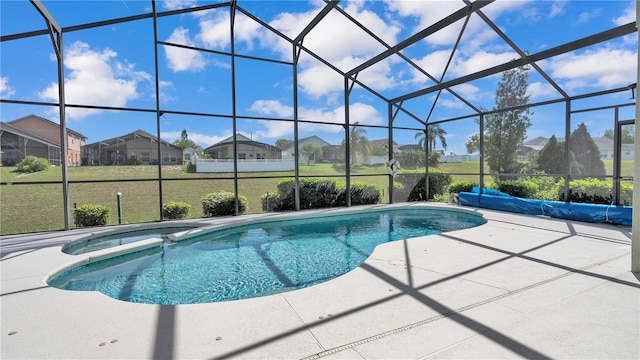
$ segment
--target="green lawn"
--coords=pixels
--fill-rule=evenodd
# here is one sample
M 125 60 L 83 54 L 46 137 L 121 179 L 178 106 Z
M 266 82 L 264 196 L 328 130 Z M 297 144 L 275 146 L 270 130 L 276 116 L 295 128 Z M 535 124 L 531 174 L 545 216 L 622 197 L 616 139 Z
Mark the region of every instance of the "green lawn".
M 112 208 L 110 224 L 118 224 L 116 194 L 122 193 L 123 223 L 158 221 L 160 213 L 158 171 L 158 166 L 97 166 L 93 167 L 68 167 L 69 196 L 72 207 L 90 203 L 106 205 Z M 13 167 L 0 167 L 0 181 L 11 184 L 0 186 L 0 234 L 7 234 L 64 229 L 62 193 L 62 173 L 60 167 L 54 167 L 42 172 L 31 174 L 16 174 Z M 182 166 L 163 166 L 162 171 L 162 202 L 183 201 L 191 204 L 190 217 L 203 217 L 200 199 L 209 193 L 222 190 L 234 192 L 233 174 L 211 174 L 187 173 Z M 268 192 L 275 191 L 277 183 L 282 179 L 274 177 L 294 177 L 294 172 L 240 173 L 238 183 L 239 193 L 247 197 L 249 202 L 249 213 L 261 213 L 260 197 Z M 377 185 L 383 190 L 382 202 L 388 202 L 388 178 L 386 166 L 382 164 L 373 166 L 351 165 L 352 181 L 363 181 Z M 454 180 L 466 180 L 479 181 L 479 162 L 464 162 L 460 163 L 441 163 L 438 169 L 454 174 Z M 300 165 L 300 176 L 336 176 L 338 180 L 345 181 L 345 164 Z M 633 161 L 626 161 L 622 163 L 623 174 L 633 174 Z M 612 172 L 612 163 L 604 161 L 608 172 Z M 492 182 L 492 177 L 486 177 L 484 182 Z M 59 182 L 56 184 L 42 184 L 47 182 Z M 37 183 L 21 185 L 30 182 Z

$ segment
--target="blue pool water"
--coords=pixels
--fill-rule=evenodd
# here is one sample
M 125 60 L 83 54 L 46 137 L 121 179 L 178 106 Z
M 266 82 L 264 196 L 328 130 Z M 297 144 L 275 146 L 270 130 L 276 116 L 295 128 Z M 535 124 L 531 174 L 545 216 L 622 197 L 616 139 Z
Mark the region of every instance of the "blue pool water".
M 271 221 L 211 232 L 183 242 L 167 244 L 157 250 L 149 250 L 82 266 L 64 273 L 49 281 L 50 286 L 70 290 L 99 291 L 113 298 L 138 303 L 163 304 L 185 304 L 227 301 L 261 296 L 299 289 L 328 281 L 346 273 L 362 264 L 377 245 L 388 242 L 477 226 L 486 222 L 481 216 L 455 211 L 413 208 L 366 212 L 292 220 Z
M 158 238 L 167 239 L 168 235 L 176 232 L 183 231 L 195 228 L 197 226 L 170 226 L 158 228 L 152 228 L 132 230 L 125 232 L 112 233 L 93 237 L 88 239 L 74 242 L 63 247 L 62 252 L 69 254 L 76 255 L 104 249 L 130 243 L 141 240 L 152 238 Z

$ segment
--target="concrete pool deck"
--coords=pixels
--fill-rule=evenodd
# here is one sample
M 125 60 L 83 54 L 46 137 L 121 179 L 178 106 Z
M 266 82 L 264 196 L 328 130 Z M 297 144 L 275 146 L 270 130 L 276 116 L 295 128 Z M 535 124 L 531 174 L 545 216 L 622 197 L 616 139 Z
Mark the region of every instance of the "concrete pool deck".
M 358 268 L 334 280 L 297 291 L 231 302 L 168 306 L 137 304 L 112 299 L 100 293 L 67 291 L 46 286 L 45 276 L 74 258 L 59 251 L 62 244 L 92 230 L 79 230 L 1 237 L 0 242 L 0 308 L 1 312 L 0 357 L 6 359 L 80 358 L 85 359 L 210 359 L 253 358 L 278 359 L 324 358 L 328 359 L 523 358 L 638 359 L 640 355 L 640 275 L 630 272 L 631 236 L 629 227 L 576 222 L 440 204 L 428 204 L 435 207 L 470 210 L 482 214 L 489 222 L 479 227 L 379 245 L 367 261 Z M 211 222 L 233 221 L 238 218 L 208 220 Z

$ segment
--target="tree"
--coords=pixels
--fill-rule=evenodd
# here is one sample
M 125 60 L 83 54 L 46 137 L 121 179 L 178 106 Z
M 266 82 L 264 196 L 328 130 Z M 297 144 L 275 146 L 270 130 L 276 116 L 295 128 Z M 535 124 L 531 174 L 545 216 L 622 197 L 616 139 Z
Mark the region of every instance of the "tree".
M 521 107 L 527 105 L 530 97 L 526 93 L 528 85 L 528 67 L 523 66 L 503 72 L 496 91 L 494 111 L 502 109 L 510 109 L 489 114 L 485 116 L 484 129 L 484 154 L 491 172 L 499 174 L 520 172 L 523 166 L 518 161 L 518 149 L 523 143 L 526 137 L 526 132 L 531 124 L 530 117 L 532 113 L 528 107 Z M 467 150 L 474 150 L 474 144 L 467 142 Z
M 181 133 L 181 138 L 174 141 L 173 144 L 174 145 L 182 149 L 183 150 L 187 148 L 200 149 L 200 145 L 193 141 L 188 138 L 188 134 L 186 130 L 187 129 L 183 129 Z
M 312 144 L 305 144 L 301 149 L 300 154 L 306 157 L 307 161 L 307 165 L 310 165 L 312 158 L 316 158 L 322 156 L 322 149 Z
M 624 144 L 633 144 L 635 141 L 635 126 L 633 125 L 629 125 L 627 126 L 623 126 L 621 132 L 621 142 Z M 614 140 L 614 132 L 613 128 L 605 131 L 604 136 L 605 137 Z
M 563 141 L 559 143 L 554 134 L 540 152 L 538 158 L 537 157 L 538 168 L 548 174 L 564 174 L 565 161 L 564 160 L 565 154 Z
M 432 152 L 435 148 L 438 140 L 439 140 L 444 150 L 446 150 L 447 146 L 446 138 L 447 132 L 438 125 L 428 125 L 427 137 L 424 132 L 419 132 L 415 134 L 415 139 L 418 140 L 418 145 L 423 149 L 425 149 L 425 144 L 427 147 L 427 151 Z
M 366 135 L 367 131 L 363 127 L 359 125 L 359 122 L 355 122 L 350 131 L 349 137 L 351 164 L 358 164 L 357 153 L 360 153 L 366 159 L 371 153 L 371 149 L 369 141 Z M 343 140 L 341 145 L 343 149 L 345 146 L 345 140 Z
M 465 145 L 468 154 L 471 154 L 480 150 L 480 140 L 478 132 L 473 134 L 469 135 L 468 139 Z
M 292 142 L 292 140 L 286 139 L 278 139 L 277 141 L 276 139 L 275 145 L 276 147 L 281 148 L 286 145 Z
M 172 144 L 182 149 L 183 150 L 187 148 L 200 149 L 200 145 L 193 141 L 189 139 L 182 139 L 178 140 L 175 140 Z
M 582 169 L 581 174 L 591 176 L 604 176 L 606 172 L 604 164 L 600 157 L 600 152 L 598 147 L 588 132 L 585 124 L 581 123 L 573 132 L 570 139 L 570 146 L 571 150 L 575 155 L 576 162 L 581 165 Z

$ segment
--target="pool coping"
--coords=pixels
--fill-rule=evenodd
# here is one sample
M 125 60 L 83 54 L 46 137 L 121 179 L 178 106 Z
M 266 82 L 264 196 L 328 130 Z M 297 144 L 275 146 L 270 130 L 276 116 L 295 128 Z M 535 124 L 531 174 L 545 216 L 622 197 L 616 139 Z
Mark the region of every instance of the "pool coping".
M 98 293 L 71 292 L 48 287 L 42 279 L 56 266 L 69 262 L 74 256 L 61 253 L 59 245 L 49 245 L 47 236 L 75 237 L 78 233 L 34 234 L 0 239 L 0 245 L 7 246 L 0 263 L 2 282 L 0 289 L 2 358 L 388 358 L 532 357 L 636 358 L 639 351 L 640 280 L 630 272 L 630 229 L 625 227 L 558 220 L 440 204 L 428 204 L 432 207 L 481 213 L 489 222 L 478 227 L 379 245 L 362 266 L 334 280 L 297 291 L 222 303 L 165 306 L 128 303 L 112 299 Z M 239 218 L 196 220 L 200 224 L 213 225 Z M 248 216 L 242 219 L 271 218 L 274 214 Z M 335 213 L 334 208 L 303 213 Z

